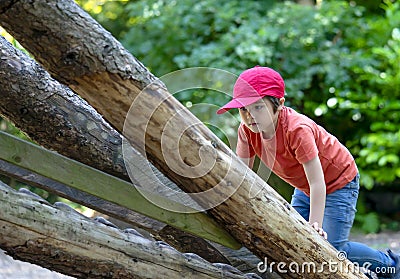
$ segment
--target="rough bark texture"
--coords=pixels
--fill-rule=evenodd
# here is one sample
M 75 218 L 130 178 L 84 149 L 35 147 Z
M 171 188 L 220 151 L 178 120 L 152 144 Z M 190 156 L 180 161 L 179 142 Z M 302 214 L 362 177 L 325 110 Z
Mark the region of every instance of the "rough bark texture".
M 226 264 L 211 264 L 193 253 L 182 254 L 164 242 L 148 240 L 132 229 L 122 231 L 111 224 L 103 221 L 97 222 L 82 215 L 65 205 L 60 203 L 51 206 L 46 201 L 26 193 L 19 193 L 0 182 L 0 247 L 16 259 L 21 259 L 76 278 L 185 278 L 235 278 L 239 279 L 250 278 L 260 278 L 254 274 L 243 274 L 238 270 Z
M 340 270 L 333 275 L 324 263 L 337 261 L 337 252 L 311 228 L 306 223 L 294 209 L 257 175 L 249 171 L 245 166 L 227 147 L 176 100 L 170 96 L 163 84 L 157 82 L 141 92 L 155 78 L 135 59 L 107 32 L 71 1 L 12 1 L 12 5 L 6 5 L 9 1 L 3 1 L 0 7 L 0 21 L 2 26 L 30 51 L 41 64 L 55 77 L 65 83 L 82 96 L 102 114 L 117 130 L 122 131 L 124 120 L 133 100 L 139 113 L 135 114 L 135 119 L 126 119 L 124 134 L 132 144 L 140 148 L 141 144 L 145 144 L 147 156 L 163 173 L 187 192 L 199 192 L 211 189 L 219 183 L 219 190 L 203 199 L 197 198 L 198 202 L 205 207 L 218 201 L 230 190 L 236 191 L 226 201 L 209 211 L 227 230 L 250 250 L 261 258 L 267 257 L 269 261 L 282 262 L 288 265 L 293 262 L 299 263 L 312 262 L 320 267 L 324 267 L 324 272 L 313 273 L 289 272 L 281 275 L 287 278 L 305 277 L 310 278 L 358 278 L 358 275 Z M 180 159 L 170 152 L 161 150 L 161 132 L 165 132 L 162 139 L 171 145 L 176 143 L 173 136 L 179 134 Z M 199 164 L 199 160 L 212 163 L 212 167 L 206 174 L 202 174 L 203 169 L 193 168 Z M 179 125 L 168 125 L 168 121 L 177 117 Z M 188 128 L 181 134 L 180 125 Z M 145 133 L 145 143 L 141 135 Z M 179 170 L 178 174 L 170 169 Z M 168 157 L 170 164 L 165 163 Z
M 7 118 L 39 144 L 78 161 L 123 179 L 129 180 L 121 152 L 122 136 L 108 124 L 104 120 L 95 110 L 66 86 L 51 78 L 45 70 L 33 60 L 11 46 L 4 38 L 0 37 L 0 114 Z M 54 181 L 49 181 L 31 174 L 22 174 L 20 170 L 8 173 L 20 180 L 44 189 L 113 217 L 120 219 L 133 225 L 147 230 L 155 236 L 165 241 L 176 239 L 173 243 L 174 247 L 183 252 L 192 252 L 198 254 L 212 262 L 228 262 L 219 252 L 204 240 L 139 214 L 104 201 L 80 191 L 72 189 Z M 147 187 L 136 180 L 132 180 L 137 187 Z M 181 245 L 180 238 L 183 238 L 192 245 Z M 7 173 L 6 166 L 0 162 L 4 174 Z M 157 172 L 157 177 L 166 181 L 161 174 Z M 173 184 L 169 186 L 178 188 Z M 165 227 L 164 231 L 160 230 Z
M 61 154 L 68 154 L 69 157 L 113 175 L 125 179 L 129 179 L 124 164 L 121 151 L 122 137 L 118 132 L 111 128 L 91 106 L 66 86 L 51 78 L 49 74 L 37 63 L 16 49 L 2 37 L 0 37 L 0 91 L 1 95 L 0 108 L 0 113 L 12 122 L 32 139 L 47 148 L 57 151 Z

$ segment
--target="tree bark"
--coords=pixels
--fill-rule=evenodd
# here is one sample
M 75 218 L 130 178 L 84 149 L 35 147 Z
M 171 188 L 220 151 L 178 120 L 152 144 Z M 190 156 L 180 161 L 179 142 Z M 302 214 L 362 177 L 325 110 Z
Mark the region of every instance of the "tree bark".
M 287 267 L 294 262 L 301 265 L 310 261 L 325 272 L 313 272 L 305 274 L 300 271 L 282 273 L 282 277 L 291 278 L 305 277 L 310 278 L 356 278 L 363 276 L 339 270 L 333 275 L 326 263 L 337 262 L 337 251 L 318 235 L 296 211 L 268 185 L 252 172 L 210 131 L 196 118 L 171 96 L 163 84 L 155 79 L 153 75 L 121 46 L 114 38 L 89 16 L 71 1 L 3 1 L 0 5 L 0 23 L 11 34 L 57 79 L 68 85 L 92 105 L 139 150 L 143 143 L 148 159 L 168 177 L 188 193 L 196 192 L 213 191 L 211 195 L 197 197 L 196 201 L 205 208 L 229 197 L 222 203 L 208 210 L 229 232 L 250 250 L 262 259 L 267 256 L 269 262 L 281 263 Z M 134 118 L 125 119 L 133 100 L 137 111 Z M 204 174 L 204 168 L 197 169 L 199 162 L 209 162 L 213 166 Z M 178 155 L 173 150 L 162 150 L 163 143 L 181 148 Z M 179 144 L 176 143 L 175 135 L 180 135 Z M 171 124 L 171 118 L 177 121 Z
M 0 114 L 7 118 L 39 144 L 71 158 L 105 172 L 129 181 L 130 179 L 127 173 L 121 152 L 122 136 L 108 124 L 104 120 L 94 109 L 66 86 L 51 78 L 49 74 L 39 65 L 20 51 L 15 49 L 4 38 L 0 36 Z M 0 171 L 27 183 L 89 207 L 109 216 L 119 219 L 139 228 L 147 230 L 155 237 L 171 243 L 174 247 L 182 252 L 193 252 L 212 262 L 229 262 L 211 244 L 199 237 L 193 236 L 163 223 L 123 208 L 61 184 L 33 174 L 27 174 L 22 170 L 7 171 L 5 164 L 0 161 Z M 167 180 L 154 168 L 157 176 L 171 187 L 178 188 Z M 139 181 L 134 179 L 132 183 L 138 187 L 147 188 Z M 151 183 L 151 176 L 147 180 Z M 185 239 L 185 242 L 178 240 Z
M 260 278 L 253 274 L 244 274 L 232 267 L 224 264 L 212 264 L 194 254 L 183 254 L 174 249 L 163 242 L 148 240 L 133 230 L 122 231 L 105 222 L 99 223 L 80 214 L 64 204 L 49 205 L 44 200 L 22 193 L 17 192 L 0 181 L 0 248 L 16 259 L 21 259 L 76 278 L 173 278 L 233 278 L 241 279 L 248 278 Z

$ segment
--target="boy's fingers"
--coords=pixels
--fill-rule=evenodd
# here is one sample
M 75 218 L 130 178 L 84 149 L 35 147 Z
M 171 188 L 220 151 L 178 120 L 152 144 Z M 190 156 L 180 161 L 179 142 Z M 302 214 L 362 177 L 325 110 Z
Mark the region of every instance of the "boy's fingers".
M 318 222 L 315 222 L 310 225 L 315 229 L 318 230 L 319 227 Z
M 324 228 L 320 228 L 318 222 L 314 222 L 311 226 L 322 236 L 325 238 L 323 239 L 327 239 L 327 233 L 322 229 Z

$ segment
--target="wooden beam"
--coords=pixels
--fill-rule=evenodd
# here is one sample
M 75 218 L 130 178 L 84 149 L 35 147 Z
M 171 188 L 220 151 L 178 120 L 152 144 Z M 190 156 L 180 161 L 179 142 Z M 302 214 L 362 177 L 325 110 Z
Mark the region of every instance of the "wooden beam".
M 143 196 L 133 185 L 125 181 L 99 171 L 90 167 L 48 150 L 0 131 L 0 159 L 36 173 L 73 188 L 150 217 L 199 236 L 235 249 L 240 248 L 240 245 L 223 229 L 213 220 L 204 213 L 180 213 L 183 212 L 193 212 L 193 209 L 160 196 L 151 193 L 147 193 Z M 157 205 L 144 198 L 150 196 L 152 201 L 157 201 Z M 161 207 L 172 208 L 176 211 L 168 211 Z

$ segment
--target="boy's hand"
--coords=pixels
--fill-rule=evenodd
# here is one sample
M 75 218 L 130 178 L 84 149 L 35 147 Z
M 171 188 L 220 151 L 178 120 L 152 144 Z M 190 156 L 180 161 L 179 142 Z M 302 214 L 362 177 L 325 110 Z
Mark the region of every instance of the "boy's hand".
M 322 228 L 321 226 L 320 228 L 318 222 L 315 222 L 312 224 L 310 225 L 323 237 L 324 237 L 325 240 L 327 240 L 327 234 Z

